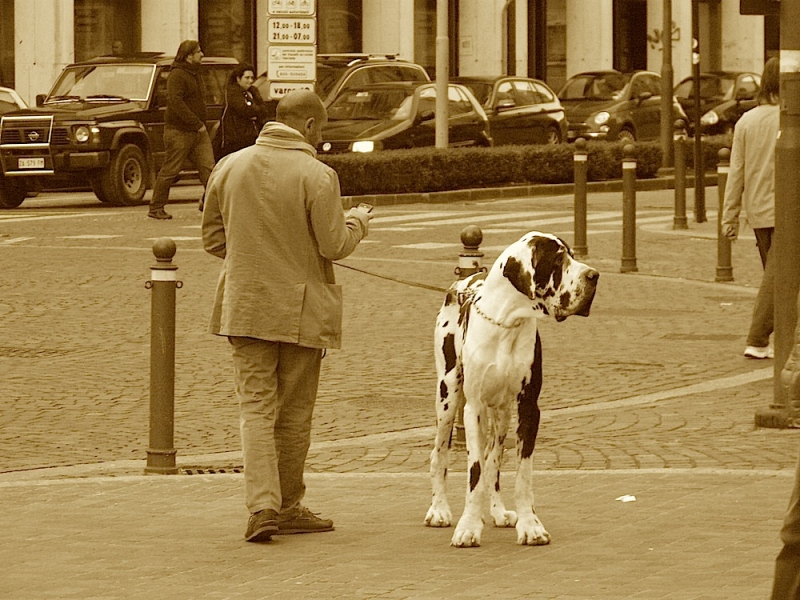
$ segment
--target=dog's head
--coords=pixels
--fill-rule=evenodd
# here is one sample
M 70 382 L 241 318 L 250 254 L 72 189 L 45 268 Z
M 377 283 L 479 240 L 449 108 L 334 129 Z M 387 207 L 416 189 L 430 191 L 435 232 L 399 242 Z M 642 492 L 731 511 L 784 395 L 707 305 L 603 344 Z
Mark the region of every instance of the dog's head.
M 561 321 L 572 315 L 588 316 L 599 279 L 599 273 L 594 269 L 576 260 L 569 246 L 562 240 L 552 235 L 538 232 L 530 232 L 507 248 L 496 261 L 502 274 L 517 291 L 527 297 L 533 304 L 534 310 L 545 316 L 553 316 L 557 321 Z

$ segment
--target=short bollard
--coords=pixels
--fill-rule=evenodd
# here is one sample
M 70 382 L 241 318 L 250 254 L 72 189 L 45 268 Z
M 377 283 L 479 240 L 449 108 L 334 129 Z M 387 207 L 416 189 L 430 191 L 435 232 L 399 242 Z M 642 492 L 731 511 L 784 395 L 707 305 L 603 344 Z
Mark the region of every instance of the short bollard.
M 176 451 L 174 447 L 174 370 L 175 348 L 175 308 L 176 288 L 182 287 L 182 282 L 177 281 L 177 266 L 171 262 L 176 252 L 176 243 L 171 238 L 158 238 L 153 245 L 153 253 L 156 258 L 156 264 L 151 267 L 151 280 L 146 283 L 146 287 L 152 290 L 151 318 L 150 387 L 150 416 L 149 445 L 147 452 L 146 474 L 175 474 L 179 471 L 176 466 Z
M 459 256 L 458 266 L 453 270 L 459 279 L 464 279 L 477 272 L 485 270 L 482 263 L 484 254 L 479 249 L 482 239 L 482 230 L 477 226 L 471 225 L 464 228 L 461 233 L 460 237 L 463 247 L 463 249 Z M 460 447 L 465 446 L 466 440 L 463 416 L 463 406 L 457 410 L 455 425 L 455 434 L 453 437 L 453 444 Z
M 621 264 L 621 273 L 638 271 L 636 255 L 636 174 L 637 162 L 635 156 L 635 147 L 631 144 L 627 144 L 623 149 L 622 173 L 623 181 L 623 233 L 623 242 Z
M 685 141 L 687 138 L 685 127 L 686 125 L 683 119 L 677 119 L 674 124 L 674 151 L 675 173 L 675 184 L 674 188 L 675 194 L 674 208 L 675 212 L 673 222 L 673 229 L 688 229 L 688 223 L 686 213 L 686 148 Z
M 586 139 L 578 138 L 575 143 L 574 160 L 574 237 L 573 252 L 577 258 L 588 258 L 587 228 L 587 189 L 588 153 L 586 149 Z
M 721 148 L 718 153 L 719 160 L 717 169 L 718 177 L 717 184 L 718 188 L 719 202 L 717 220 L 717 238 L 718 236 L 717 253 L 716 282 L 729 282 L 734 280 L 732 266 L 732 255 L 731 240 L 726 237 L 722 232 L 722 219 L 725 195 L 725 191 L 730 165 L 730 150 L 727 148 Z

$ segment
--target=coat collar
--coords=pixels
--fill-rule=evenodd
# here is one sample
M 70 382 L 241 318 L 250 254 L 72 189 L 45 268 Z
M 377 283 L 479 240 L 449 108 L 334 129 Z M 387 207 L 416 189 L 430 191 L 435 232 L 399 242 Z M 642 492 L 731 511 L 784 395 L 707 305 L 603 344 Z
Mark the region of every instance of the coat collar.
M 316 158 L 317 153 L 315 148 L 307 142 L 300 132 L 282 123 L 272 121 L 265 124 L 256 140 L 256 145 L 269 146 L 278 148 L 300 150 Z

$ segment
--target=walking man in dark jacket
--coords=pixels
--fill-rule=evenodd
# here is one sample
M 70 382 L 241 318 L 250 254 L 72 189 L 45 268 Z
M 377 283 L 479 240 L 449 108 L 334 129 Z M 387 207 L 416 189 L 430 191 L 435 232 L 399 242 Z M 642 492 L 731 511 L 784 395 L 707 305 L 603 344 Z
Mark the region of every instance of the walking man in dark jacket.
M 197 40 L 185 40 L 180 45 L 167 80 L 167 104 L 164 133 L 165 159 L 156 179 L 147 217 L 164 220 L 173 218 L 163 209 L 168 201 L 170 187 L 176 180 L 186 159 L 190 160 L 198 170 L 201 182 L 205 187 L 214 164 L 214 156 L 210 137 L 205 124 L 206 114 L 202 82 L 200 72 L 203 53 Z

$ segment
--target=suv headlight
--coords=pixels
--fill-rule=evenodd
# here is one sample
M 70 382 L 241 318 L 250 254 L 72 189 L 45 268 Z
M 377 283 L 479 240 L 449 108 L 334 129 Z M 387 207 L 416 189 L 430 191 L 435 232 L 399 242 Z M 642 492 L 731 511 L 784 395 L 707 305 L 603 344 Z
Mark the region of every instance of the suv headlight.
M 610 117 L 609 113 L 605 111 L 602 111 L 595 114 L 592 119 L 596 124 L 600 125 L 604 124 L 609 121 Z
M 374 141 L 357 141 L 352 144 L 352 152 L 358 152 L 367 153 L 372 152 L 376 149 Z
M 714 110 L 710 110 L 701 117 L 700 121 L 702 125 L 707 126 L 716 125 L 719 121 L 719 116 Z
M 95 126 L 80 125 L 80 126 L 75 127 L 73 134 L 77 143 L 82 144 L 92 141 L 96 143 L 99 139 L 99 128 Z

